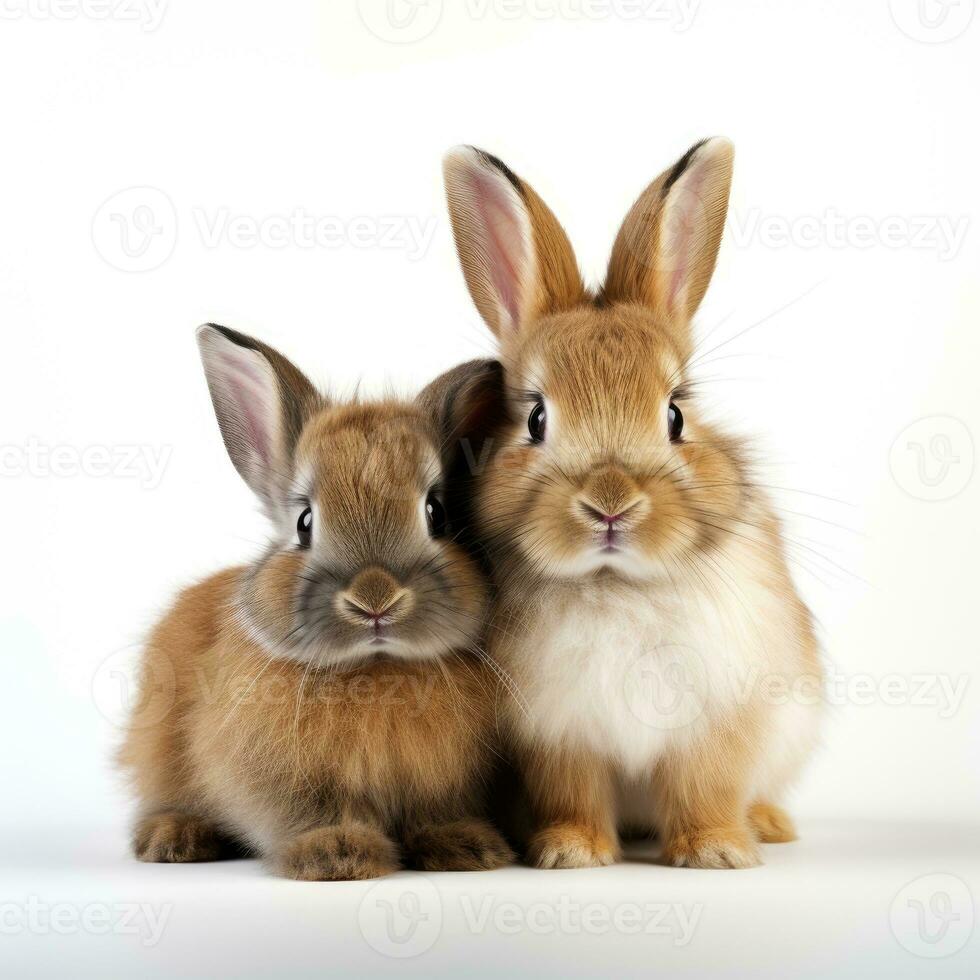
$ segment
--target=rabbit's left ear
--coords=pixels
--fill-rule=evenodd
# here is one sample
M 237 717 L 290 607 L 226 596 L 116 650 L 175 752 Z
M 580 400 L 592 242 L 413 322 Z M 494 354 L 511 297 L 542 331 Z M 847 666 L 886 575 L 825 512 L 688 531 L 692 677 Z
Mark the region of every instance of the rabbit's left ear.
M 197 338 L 210 393 L 226 449 L 240 475 L 260 499 L 267 514 L 274 519 L 293 469 L 293 453 L 306 419 L 321 403 L 320 397 L 305 376 L 282 354 L 259 341 L 231 329 L 213 324 L 206 324 L 198 329 Z
M 631 302 L 650 307 L 665 321 L 685 326 L 700 304 L 713 272 L 726 218 L 733 166 L 734 148 L 729 140 L 717 137 L 695 144 L 671 167 L 646 188 L 627 215 L 614 244 L 602 297 L 604 303 Z
M 512 342 L 536 317 L 567 310 L 587 299 L 573 250 L 561 225 L 534 190 L 496 157 L 470 146 L 459 146 L 448 153 L 444 161 L 445 184 L 454 238 L 469 291 L 483 319 L 504 346 Z

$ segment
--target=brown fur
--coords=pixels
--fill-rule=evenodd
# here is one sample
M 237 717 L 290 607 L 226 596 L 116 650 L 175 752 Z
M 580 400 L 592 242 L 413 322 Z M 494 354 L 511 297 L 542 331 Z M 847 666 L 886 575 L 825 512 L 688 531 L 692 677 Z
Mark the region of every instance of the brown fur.
M 524 745 L 516 749 L 517 759 L 527 785 L 532 788 L 530 794 L 533 824 L 537 829 L 530 838 L 527 849 L 529 860 L 538 867 L 551 868 L 609 865 L 619 858 L 620 851 L 611 809 L 612 775 L 607 760 L 585 752 L 544 750 L 541 746 Z
M 475 870 L 504 864 L 511 855 L 499 833 L 481 817 L 482 787 L 495 750 L 495 673 L 477 649 L 486 587 L 475 566 L 449 536 L 432 542 L 421 527 L 420 502 L 438 466 L 438 434 L 417 408 L 409 404 L 305 407 L 289 481 L 304 479 L 326 538 L 306 551 L 283 539 L 252 566 L 226 570 L 184 591 L 153 632 L 144 651 L 140 694 L 120 756 L 141 805 L 132 843 L 138 858 L 151 861 L 211 860 L 229 853 L 234 841 L 265 857 L 277 874 L 305 880 L 357 879 L 387 874 L 403 862 L 433 870 Z M 374 655 L 363 645 L 372 634 L 363 617 L 385 607 L 386 629 L 402 645 Z M 232 425 L 239 425 L 236 405 L 224 406 Z

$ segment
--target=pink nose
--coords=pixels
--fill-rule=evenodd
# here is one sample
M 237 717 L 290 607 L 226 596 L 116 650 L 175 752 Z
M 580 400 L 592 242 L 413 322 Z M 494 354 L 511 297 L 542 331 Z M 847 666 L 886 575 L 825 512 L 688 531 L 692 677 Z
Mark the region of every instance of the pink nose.
M 397 601 L 379 610 L 375 608 L 366 608 L 362 606 L 356 601 L 346 598 L 346 602 L 348 610 L 353 616 L 360 618 L 376 626 L 380 625 L 381 619 L 390 618 L 394 606 L 397 605 Z
M 604 523 L 610 527 L 623 518 L 626 512 L 624 511 L 611 515 L 588 504 L 582 502 L 581 507 L 590 519 Z

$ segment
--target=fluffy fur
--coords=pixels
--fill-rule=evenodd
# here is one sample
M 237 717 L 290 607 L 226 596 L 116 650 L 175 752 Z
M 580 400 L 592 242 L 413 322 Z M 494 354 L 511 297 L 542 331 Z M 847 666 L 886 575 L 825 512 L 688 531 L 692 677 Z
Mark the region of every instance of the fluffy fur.
M 736 442 L 705 420 L 686 382 L 694 345 L 690 323 L 711 278 L 724 224 L 732 169 L 732 146 L 722 139 L 698 144 L 643 191 L 618 233 L 604 286 L 594 294 L 584 288 L 565 232 L 538 196 L 499 160 L 473 148 L 457 148 L 445 160 L 447 192 L 458 252 L 475 304 L 499 340 L 502 380 L 497 381 L 501 410 L 489 434 L 489 460 L 477 477 L 476 524 L 497 580 L 489 649 L 511 682 L 506 714 L 510 748 L 524 776 L 534 827 L 528 846 L 529 859 L 541 868 L 608 864 L 618 856 L 618 829 L 628 825 L 657 829 L 671 863 L 700 867 L 745 867 L 759 862 L 758 842 L 792 839 L 793 825 L 777 804 L 817 737 L 820 668 L 810 615 L 798 596 L 787 569 L 778 522 Z M 528 416 L 544 412 L 544 438 L 535 439 Z M 684 419 L 680 437 L 671 438 L 669 417 L 679 409 Z
M 511 856 L 500 834 L 481 816 L 481 788 L 494 751 L 495 672 L 477 648 L 486 601 L 485 580 L 446 527 L 432 521 L 426 507 L 441 493 L 441 434 L 434 419 L 444 386 L 429 388 L 418 403 L 332 405 L 280 354 L 242 334 L 208 325 L 198 334 L 210 388 L 229 454 L 276 524 L 274 540 L 255 565 L 225 571 L 183 592 L 152 634 L 144 652 L 140 695 L 120 756 L 141 805 L 132 840 L 136 856 L 147 861 L 208 861 L 244 850 L 261 854 L 278 874 L 305 880 L 358 879 L 387 874 L 403 863 L 428 870 L 474 870 L 499 866 Z M 308 540 L 299 536 L 307 510 L 312 516 Z

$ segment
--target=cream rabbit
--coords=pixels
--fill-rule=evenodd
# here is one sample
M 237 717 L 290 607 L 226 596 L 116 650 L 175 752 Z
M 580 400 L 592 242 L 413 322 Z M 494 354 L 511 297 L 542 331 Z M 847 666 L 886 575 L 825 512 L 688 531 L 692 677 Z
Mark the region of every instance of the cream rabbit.
M 609 864 L 619 856 L 618 829 L 630 823 L 656 827 L 673 864 L 708 868 L 747 867 L 761 860 L 757 842 L 793 840 L 793 824 L 778 803 L 817 738 L 821 670 L 810 616 L 788 573 L 779 524 L 763 491 L 754 483 L 739 443 L 707 422 L 686 383 L 694 345 L 691 321 L 712 275 L 727 210 L 733 155 L 730 142 L 716 138 L 697 144 L 642 192 L 617 235 L 604 285 L 594 293 L 584 286 L 565 232 L 531 187 L 494 157 L 468 146 L 451 151 L 445 162 L 446 189 L 457 247 L 471 296 L 499 342 L 504 420 L 491 433 L 489 461 L 477 477 L 476 528 L 493 563 L 497 591 L 489 649 L 514 686 L 507 710 L 508 739 L 530 799 L 533 827 L 527 857 L 540 868 Z

